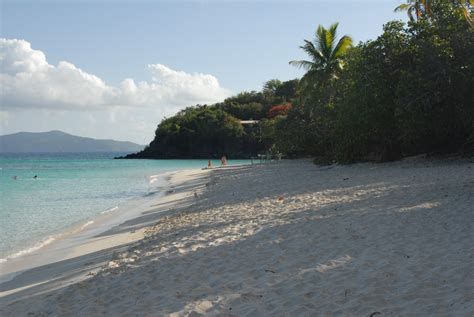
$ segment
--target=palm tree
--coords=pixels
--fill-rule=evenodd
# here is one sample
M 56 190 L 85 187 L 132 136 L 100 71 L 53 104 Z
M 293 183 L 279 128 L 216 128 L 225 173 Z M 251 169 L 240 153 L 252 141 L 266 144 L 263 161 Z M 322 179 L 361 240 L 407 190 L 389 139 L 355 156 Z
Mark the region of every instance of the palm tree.
M 431 4 L 437 0 L 407 0 L 407 3 L 402 4 L 395 8 L 395 12 L 403 11 L 407 11 L 408 17 L 412 22 L 416 19 L 423 17 L 432 17 Z M 452 3 L 456 5 L 463 14 L 467 22 L 473 27 L 473 21 L 471 15 L 471 11 L 474 6 L 474 0 L 451 0 Z
M 426 15 L 431 15 L 430 7 L 431 1 L 429 0 L 407 0 L 407 3 L 402 4 L 395 8 L 394 12 L 406 11 L 410 20 L 413 22 L 414 20 L 419 18 Z
M 472 16 L 471 18 L 471 13 L 474 7 L 474 0 L 456 0 L 453 2 L 457 2 L 458 3 L 463 14 L 466 20 L 472 28 L 473 25 L 474 27 Z
M 308 70 L 301 80 L 304 86 L 314 87 L 316 85 L 320 85 L 327 81 L 330 81 L 337 78 L 337 74 L 344 67 L 343 57 L 352 45 L 353 39 L 346 35 L 342 37 L 336 43 L 338 23 L 334 23 L 327 29 L 319 25 L 316 32 L 314 42 L 308 40 L 304 40 L 305 44 L 299 47 L 308 54 L 310 60 L 294 60 L 289 62 L 290 64 L 300 68 Z

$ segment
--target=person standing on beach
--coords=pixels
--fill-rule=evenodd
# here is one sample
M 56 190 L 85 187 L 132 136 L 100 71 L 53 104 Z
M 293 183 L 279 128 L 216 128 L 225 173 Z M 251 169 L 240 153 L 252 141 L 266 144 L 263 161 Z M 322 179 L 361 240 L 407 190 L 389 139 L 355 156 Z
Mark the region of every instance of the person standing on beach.
M 207 168 L 210 169 L 212 168 L 212 164 L 211 160 L 208 160 L 208 164 Z
M 223 155 L 221 159 L 221 166 L 226 166 L 227 164 L 227 159 L 225 155 Z

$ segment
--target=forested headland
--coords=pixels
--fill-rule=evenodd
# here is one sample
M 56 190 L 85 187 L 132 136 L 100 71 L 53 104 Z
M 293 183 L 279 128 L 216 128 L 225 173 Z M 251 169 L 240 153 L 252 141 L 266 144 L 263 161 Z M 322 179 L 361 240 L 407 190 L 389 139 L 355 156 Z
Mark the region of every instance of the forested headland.
M 474 27 L 471 15 L 474 6 L 472 0 L 442 0 L 423 1 L 409 0 L 395 9 L 407 11 L 409 22 L 391 21 L 386 23 L 382 34 L 376 39 L 354 45 L 350 36 L 338 36 L 337 32 L 344 26 L 344 31 L 350 32 L 350 26 L 334 24 L 328 27 L 320 26 L 316 29 L 314 38 L 303 42 L 301 48 L 309 57 L 305 60 L 290 61 L 291 65 L 303 68 L 307 71 L 303 78 L 283 82 L 275 79 L 266 82 L 261 91 L 243 92 L 218 104 L 191 106 L 162 121 L 156 130 L 154 140 L 141 152 L 127 156 L 127 158 L 214 158 L 226 155 L 231 158 L 245 158 L 266 153 L 280 153 L 288 157 L 315 157 L 317 162 L 388 161 L 423 153 L 474 153 Z

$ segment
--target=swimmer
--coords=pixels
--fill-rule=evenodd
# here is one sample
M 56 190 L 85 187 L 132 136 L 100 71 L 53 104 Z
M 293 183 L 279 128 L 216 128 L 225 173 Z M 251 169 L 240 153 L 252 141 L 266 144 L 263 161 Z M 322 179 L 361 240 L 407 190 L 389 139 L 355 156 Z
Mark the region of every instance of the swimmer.
M 226 166 L 227 164 L 227 158 L 224 154 L 221 159 L 221 166 Z

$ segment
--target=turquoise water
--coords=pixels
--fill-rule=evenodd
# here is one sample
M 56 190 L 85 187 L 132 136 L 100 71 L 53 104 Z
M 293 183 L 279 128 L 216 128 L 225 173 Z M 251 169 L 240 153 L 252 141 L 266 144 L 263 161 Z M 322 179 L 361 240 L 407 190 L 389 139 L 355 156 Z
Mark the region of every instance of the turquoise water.
M 165 185 L 164 180 L 157 175 L 171 171 L 194 168 L 201 168 L 207 166 L 207 161 L 203 160 L 113 160 L 113 157 L 123 153 L 69 154 L 0 154 L 0 261 L 20 255 L 50 241 L 56 235 L 76 226 L 84 225 L 102 213 L 115 210 L 120 204 L 137 197 L 145 196 L 151 192 L 155 192 Z M 249 161 L 229 161 L 229 164 L 241 164 Z M 218 166 L 219 162 L 213 161 L 214 166 Z

